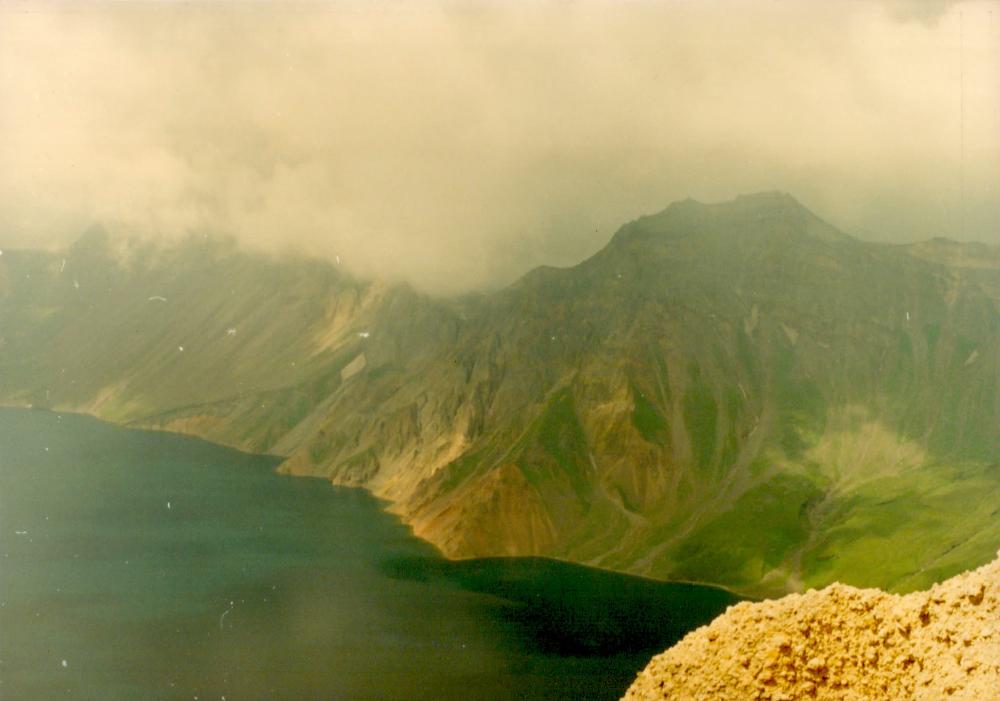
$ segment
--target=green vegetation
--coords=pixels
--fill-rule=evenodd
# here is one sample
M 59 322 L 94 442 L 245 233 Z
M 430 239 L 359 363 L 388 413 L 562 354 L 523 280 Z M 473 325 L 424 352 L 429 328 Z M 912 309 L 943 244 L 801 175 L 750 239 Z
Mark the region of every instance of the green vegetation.
M 770 570 L 780 567 L 795 549 L 803 545 L 810 533 L 806 511 L 809 504 L 821 496 L 821 489 L 807 478 L 793 475 L 778 475 L 744 493 L 732 508 L 708 522 L 684 541 L 671 556 L 672 564 L 671 573 L 677 578 L 694 581 L 718 581 L 734 587 L 746 587 L 760 581 Z
M 699 367 L 693 364 L 691 372 L 692 381 L 684 397 L 684 421 L 693 444 L 698 465 L 703 468 L 709 467 L 715 452 L 717 436 L 717 415 L 718 407 L 709 387 L 702 381 Z
M 481 461 L 481 455 L 474 453 L 466 453 L 459 458 L 451 462 L 443 469 L 440 486 L 443 491 L 452 491 L 474 474 Z
M 590 490 L 586 478 L 588 463 L 586 437 L 576 414 L 572 395 L 568 389 L 562 389 L 555 393 L 549 401 L 538 422 L 537 435 L 539 444 L 553 460 L 579 498 L 585 499 Z M 522 470 L 530 482 L 537 487 L 543 477 L 542 465 L 529 461 L 522 461 L 521 466 Z
M 994 466 L 972 464 L 963 466 L 929 465 L 918 471 L 869 482 L 841 502 L 829 516 L 815 545 L 803 560 L 806 584 L 816 586 L 834 580 L 846 580 L 861 586 L 880 586 L 905 591 L 923 588 L 965 566 L 988 561 L 996 552 L 1000 536 L 1000 522 L 997 518 L 1000 501 L 1000 475 Z
M 647 399 L 645 395 L 632 385 L 633 409 L 631 416 L 632 423 L 646 440 L 652 442 L 661 442 L 667 440 L 667 423 L 657 407 Z

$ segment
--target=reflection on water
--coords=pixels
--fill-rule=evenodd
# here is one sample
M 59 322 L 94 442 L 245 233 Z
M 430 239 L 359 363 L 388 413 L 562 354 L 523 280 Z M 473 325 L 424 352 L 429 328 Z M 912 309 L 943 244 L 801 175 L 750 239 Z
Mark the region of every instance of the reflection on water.
M 651 654 L 717 614 L 734 599 L 711 588 L 657 583 L 541 559 L 444 561 L 362 491 L 332 488 L 324 482 L 274 475 L 275 458 L 248 455 L 175 435 L 125 430 L 84 417 L 0 408 L 0 699 L 539 699 L 618 698 Z

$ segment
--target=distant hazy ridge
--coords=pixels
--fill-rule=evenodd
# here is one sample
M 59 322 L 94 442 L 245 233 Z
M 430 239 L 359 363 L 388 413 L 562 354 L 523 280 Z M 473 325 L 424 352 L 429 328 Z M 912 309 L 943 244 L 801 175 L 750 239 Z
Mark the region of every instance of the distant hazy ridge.
M 1000 536 L 1000 250 L 939 240 L 904 247 L 860 242 L 825 224 L 787 195 L 768 193 L 710 206 L 687 200 L 623 226 L 604 250 L 572 269 L 539 268 L 500 293 L 456 300 L 434 300 L 402 286 L 358 280 L 321 261 L 266 259 L 218 241 L 195 240 L 168 250 L 117 242 L 94 230 L 64 253 L 5 250 L 0 258 L 0 401 L 88 412 L 114 421 L 191 433 L 243 449 L 287 456 L 283 470 L 370 488 L 448 556 L 544 554 L 650 576 L 721 583 L 749 593 L 772 593 L 835 581 L 907 591 L 992 559 Z

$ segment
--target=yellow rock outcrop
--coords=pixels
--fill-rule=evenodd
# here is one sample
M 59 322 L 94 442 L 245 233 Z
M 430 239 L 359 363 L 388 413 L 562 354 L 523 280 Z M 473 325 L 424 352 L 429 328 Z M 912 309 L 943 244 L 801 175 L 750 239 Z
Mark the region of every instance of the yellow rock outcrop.
M 734 605 L 709 625 L 693 631 L 672 648 L 653 658 L 624 696 L 627 701 L 749 700 L 790 701 L 801 699 L 849 701 L 883 701 L 961 699 L 972 701 L 1000 701 L 1000 556 L 993 563 L 935 585 L 931 589 L 901 596 L 839 584 L 775 600 Z

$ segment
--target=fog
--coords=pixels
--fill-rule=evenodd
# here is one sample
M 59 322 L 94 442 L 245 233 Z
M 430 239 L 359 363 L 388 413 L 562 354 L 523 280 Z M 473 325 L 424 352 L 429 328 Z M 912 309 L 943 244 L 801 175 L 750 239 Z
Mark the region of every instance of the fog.
M 170 238 L 195 233 L 235 235 L 249 246 L 272 251 L 296 250 L 337 260 L 358 274 L 405 279 L 435 294 L 504 285 L 537 264 L 573 264 L 596 251 L 621 223 L 685 197 L 714 201 L 757 190 L 783 189 L 847 232 L 869 239 L 903 241 L 939 236 L 1000 242 L 1000 4 L 993 2 L 703 2 L 331 3 L 0 3 L 0 247 L 66 245 L 94 222 L 126 234 Z

